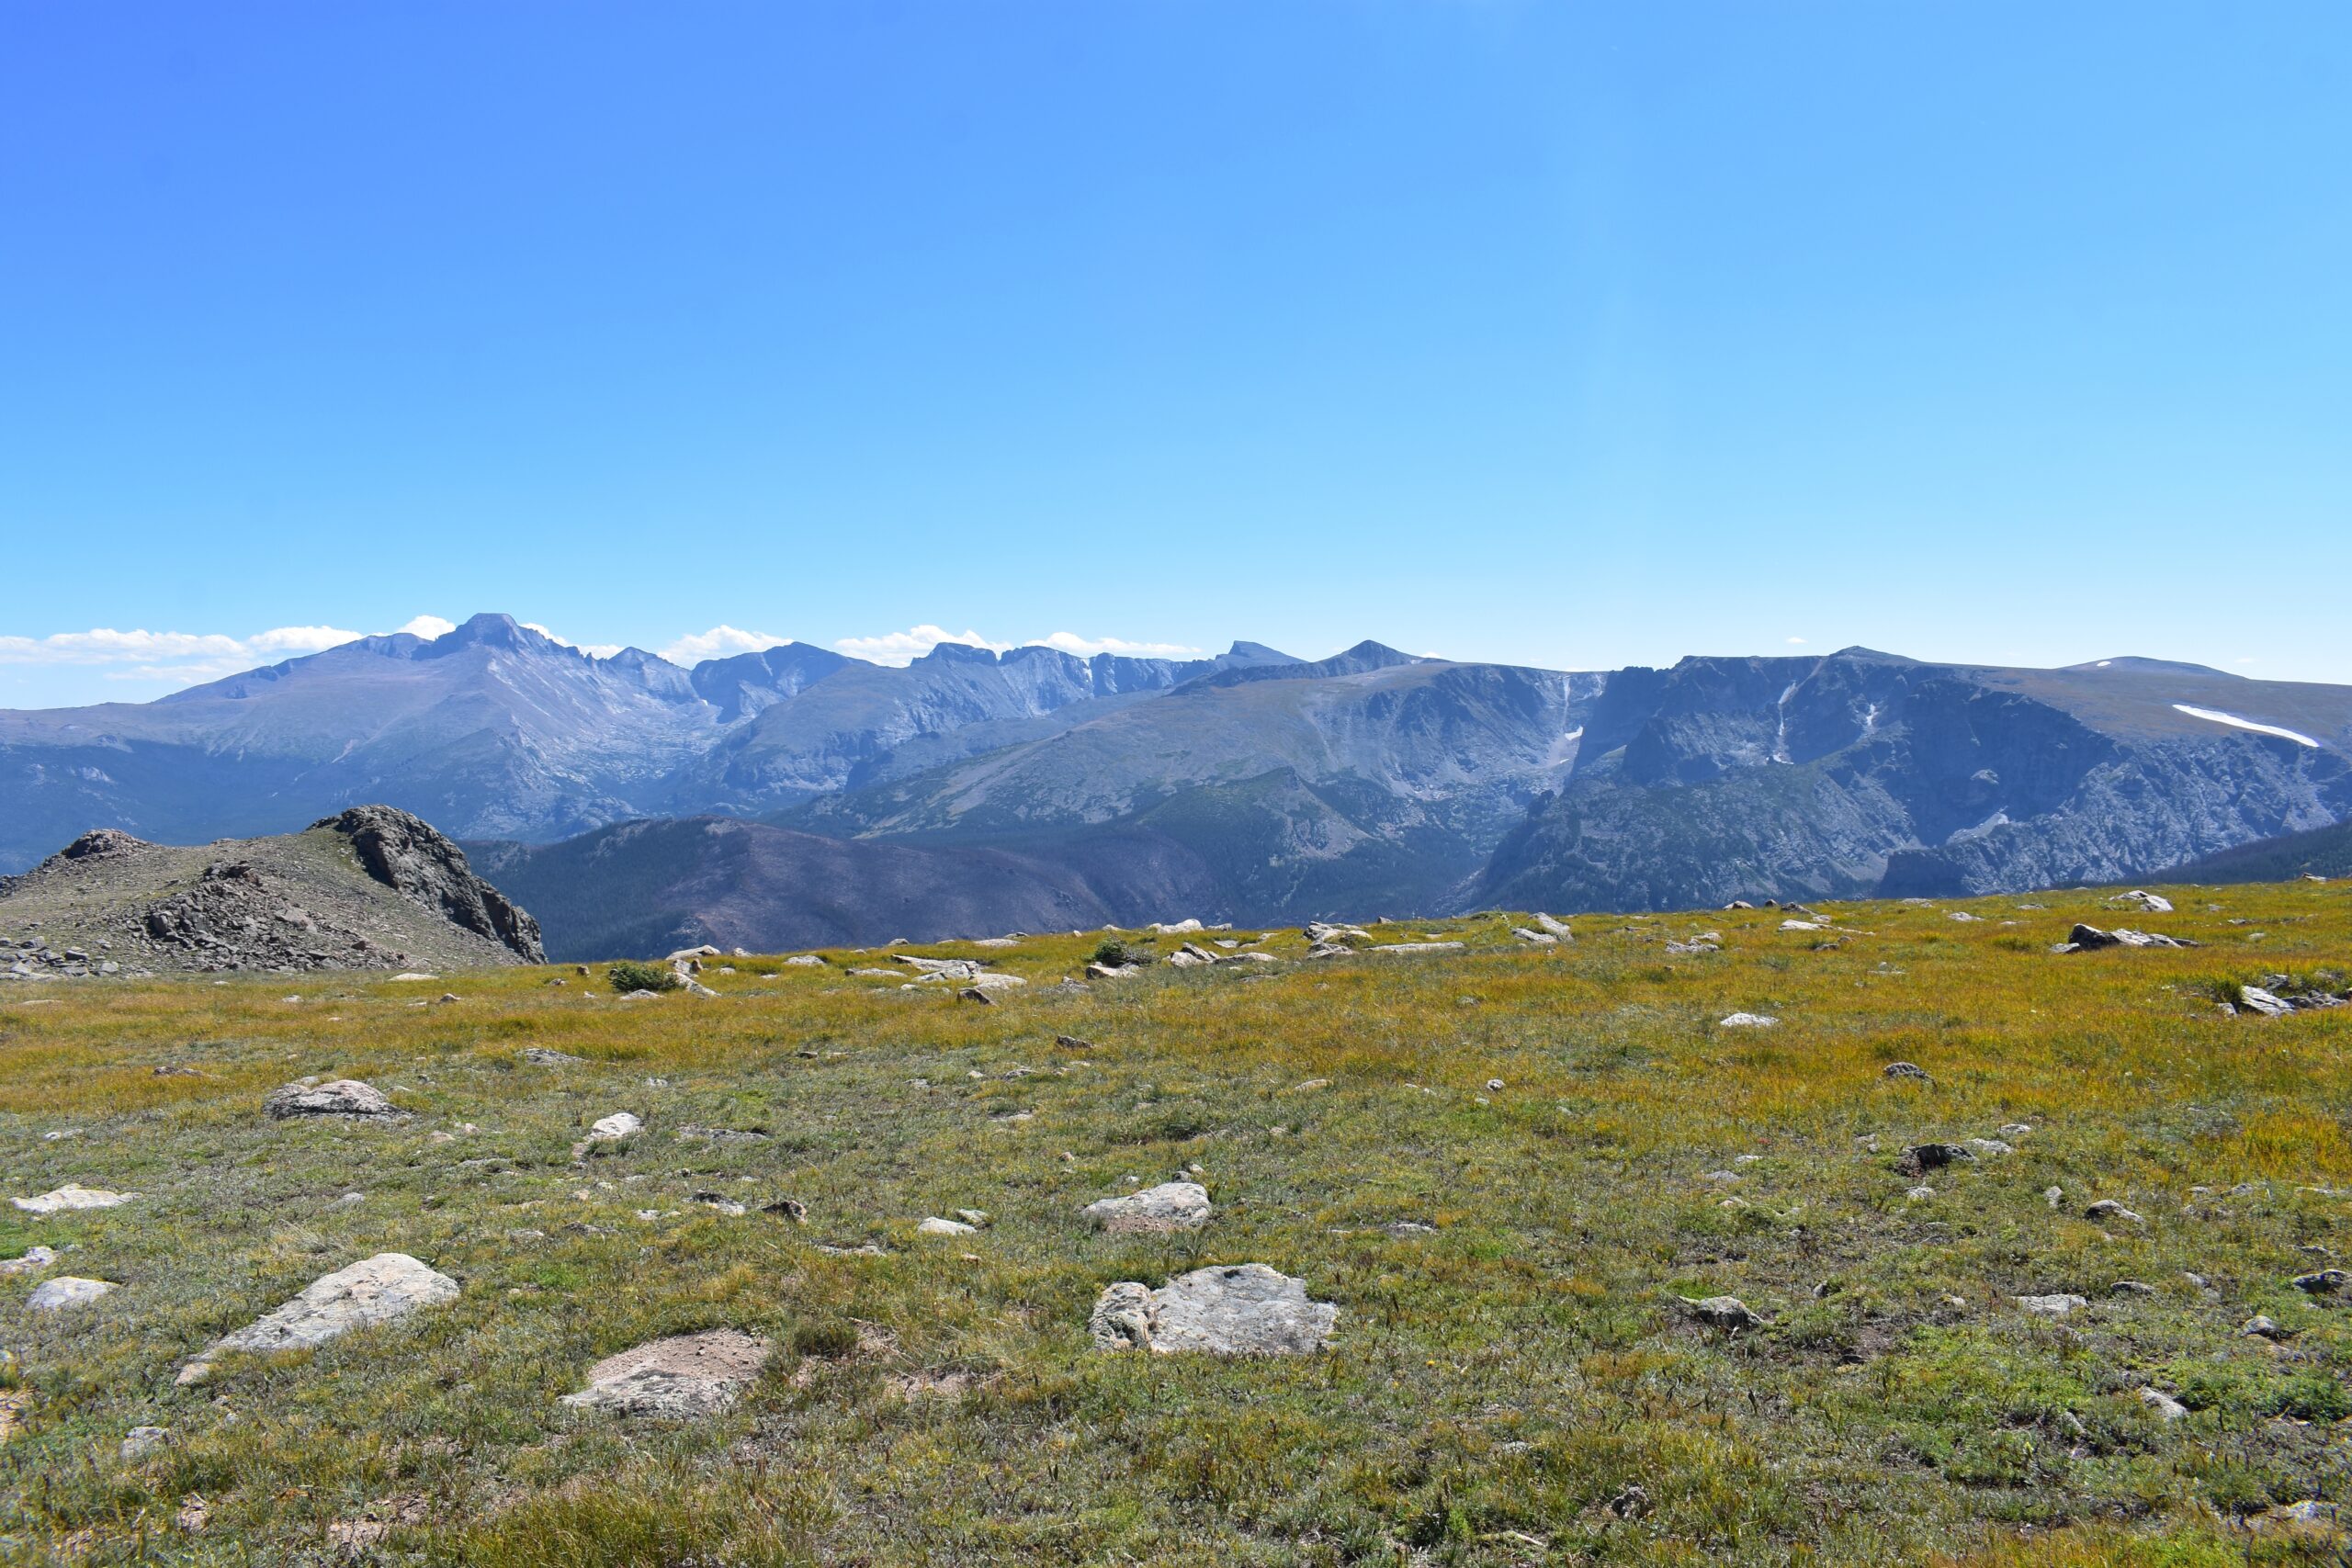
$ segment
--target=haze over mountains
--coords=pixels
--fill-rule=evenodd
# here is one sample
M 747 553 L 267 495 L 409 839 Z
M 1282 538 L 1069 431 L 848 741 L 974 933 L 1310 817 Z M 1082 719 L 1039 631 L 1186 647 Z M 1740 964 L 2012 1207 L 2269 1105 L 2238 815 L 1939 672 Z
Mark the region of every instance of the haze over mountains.
M 0 871 L 25 868 L 92 827 L 175 843 L 288 830 L 357 803 L 385 801 L 470 841 L 477 865 L 542 919 L 554 955 L 652 949 L 691 939 L 764 948 L 1197 915 L 1252 921 L 1476 907 L 1670 908 L 1746 897 L 1988 891 L 2121 877 L 2352 816 L 2352 687 L 2255 682 L 2195 666 L 2123 658 L 2054 671 L 1935 665 L 1862 649 L 1796 658 L 1690 658 L 1671 669 L 1569 672 L 1409 657 L 1372 642 L 1311 663 L 1254 643 L 1190 662 L 946 645 L 900 669 L 796 643 L 683 669 L 634 649 L 600 660 L 495 615 L 435 638 L 376 637 L 142 704 L 0 714 Z

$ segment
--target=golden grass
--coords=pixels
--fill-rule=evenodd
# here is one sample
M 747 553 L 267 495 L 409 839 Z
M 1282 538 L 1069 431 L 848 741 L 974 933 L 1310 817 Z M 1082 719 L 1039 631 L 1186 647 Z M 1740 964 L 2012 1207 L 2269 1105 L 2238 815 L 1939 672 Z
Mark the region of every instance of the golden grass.
M 2118 916 L 2092 895 L 1830 908 L 1859 933 L 1825 951 L 1770 912 L 1579 919 L 1573 947 L 1531 951 L 1495 916 L 1430 925 L 1471 944 L 1461 956 L 1306 963 L 1292 931 L 1271 972 L 1170 971 L 1056 996 L 1096 938 L 1046 938 L 976 953 L 1032 982 L 991 1007 L 760 959 L 707 977 L 722 997 L 626 1002 L 565 966 L 401 983 L 356 975 L 0 990 L 0 1146 L 13 1193 L 75 1180 L 147 1194 L 126 1209 L 67 1218 L 0 1217 L 0 1252 L 73 1245 L 67 1269 L 122 1282 L 99 1307 L 29 1322 L 20 1280 L 0 1284 L 0 1322 L 23 1359 L 25 1429 L 0 1450 L 0 1539 L 89 1561 L 299 1561 L 372 1519 L 385 1558 L 475 1563 L 1141 1561 L 2102 1563 L 2244 1562 L 2224 1517 L 2339 1488 L 2346 1317 L 2285 1283 L 2342 1236 L 2352 1172 L 2352 1009 L 2274 1021 L 2221 1017 L 2206 983 L 2352 963 L 2346 888 L 2176 889 L 2177 917 Z M 1299 1362 L 1196 1362 L 1093 1354 L 1082 1324 L 1102 1284 L 1241 1259 L 1274 1263 L 1342 1307 L 1336 1348 Z M 556 1403 L 594 1359 L 653 1335 L 725 1323 L 853 1352 L 784 1353 L 737 1412 L 679 1429 L 581 1418 Z M 409 1250 L 464 1281 L 459 1303 L 303 1357 L 232 1362 L 202 1391 L 172 1386 L 189 1353 L 330 1269 L 380 1250 Z M 1079 1205 L 1198 1163 L 1220 1212 L 1196 1236 L 1110 1238 L 1080 1226 Z M 269 1125 L 260 1096 L 303 1074 L 366 1077 L 417 1113 L 397 1129 Z M 1905 1142 L 1988 1136 L 2020 1122 L 2017 1155 L 1932 1175 L 1919 1202 L 1891 1162 Z M 2074 919 L 2156 926 L 2205 942 L 2197 951 L 2049 954 Z M 1735 1339 L 1692 1328 L 1673 1294 L 1744 1297 L 1773 1325 Z M 650 1122 L 631 1145 L 570 1156 L 587 1122 L 627 1108 Z M 2007 1297 L 2068 1289 L 2097 1303 L 2064 1325 L 2022 1317 Z M 964 1206 L 996 1216 L 978 1237 L 919 1239 L 914 1223 Z M 172 1427 L 175 1443 L 133 1464 L 113 1450 L 136 1423 Z M 2166 1428 L 2137 1399 L 2151 1382 L 2183 1393 L 2194 1415 Z M 1698 927 L 1723 932 L 1723 953 L 1668 957 L 1663 942 Z M 2256 1310 L 2299 1330 L 2283 1349 L 2233 1333 Z M 756 1143 L 681 1142 L 684 1126 L 762 1130 Z M 2141 1228 L 2084 1218 L 2096 1196 L 2139 1210 Z M 756 1211 L 787 1194 L 809 1206 L 805 1229 Z M 1735 1009 L 1781 1017 L 1770 1032 L 1715 1028 Z M 569 1068 L 522 1065 L 531 1044 L 588 1058 Z M 753 1201 L 739 1219 L 695 1204 L 706 1190 Z M 1883 1077 L 1898 1058 L 1935 1075 L 1928 1087 Z M 206 1500 L 201 1533 L 174 1524 L 190 1495 Z M 821 1254 L 876 1241 L 881 1259 Z M 2109 1299 L 2125 1277 L 2158 1293 Z

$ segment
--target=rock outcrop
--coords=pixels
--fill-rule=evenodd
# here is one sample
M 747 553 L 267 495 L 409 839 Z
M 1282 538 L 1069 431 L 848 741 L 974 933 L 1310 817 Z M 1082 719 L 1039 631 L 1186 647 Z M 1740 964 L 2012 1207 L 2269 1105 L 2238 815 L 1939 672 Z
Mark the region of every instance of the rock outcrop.
M 1324 1348 L 1333 1336 L 1338 1306 L 1307 1299 L 1305 1283 L 1261 1263 L 1201 1269 L 1173 1279 L 1157 1292 L 1131 1280 L 1106 1286 L 1093 1309 L 1089 1325 L 1096 1348 L 1109 1350 L 1147 1349 L 1159 1354 L 1278 1355 L 1307 1353 Z
M 384 1252 L 319 1278 L 296 1296 L 252 1324 L 217 1341 L 206 1355 L 227 1351 L 268 1352 L 313 1348 L 356 1328 L 393 1320 L 422 1308 L 456 1300 L 461 1292 L 458 1282 L 407 1254 Z

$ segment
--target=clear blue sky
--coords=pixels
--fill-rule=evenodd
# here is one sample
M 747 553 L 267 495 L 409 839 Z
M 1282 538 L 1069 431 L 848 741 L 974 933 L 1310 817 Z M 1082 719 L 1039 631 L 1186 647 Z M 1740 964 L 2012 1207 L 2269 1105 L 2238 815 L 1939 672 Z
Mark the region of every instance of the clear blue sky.
M 1123 0 L 697 4 L 0 4 L 0 705 L 153 695 L 196 671 L 345 632 L 502 608 L 581 643 L 672 647 L 715 626 L 830 644 L 932 625 L 1011 642 L 1055 634 L 1214 648 L 1242 636 L 1315 656 L 1368 635 L 1418 651 L 1581 668 L 1864 643 L 1928 657 L 2055 663 L 2124 651 L 2198 660 L 2270 677 L 2352 680 L 2352 6 L 2149 4 Z M 157 636 L 100 648 L 94 628 Z

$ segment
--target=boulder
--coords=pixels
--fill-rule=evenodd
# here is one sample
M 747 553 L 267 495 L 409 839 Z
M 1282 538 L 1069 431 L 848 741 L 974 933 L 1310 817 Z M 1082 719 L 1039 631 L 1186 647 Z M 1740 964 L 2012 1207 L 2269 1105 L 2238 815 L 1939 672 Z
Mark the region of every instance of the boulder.
M 1924 1068 L 1907 1061 L 1896 1061 L 1888 1064 L 1883 1070 L 1883 1077 L 1892 1079 L 1903 1079 L 1928 1083 L 1933 1081 L 1931 1076 Z
M 296 1296 L 249 1325 L 217 1341 L 204 1355 L 229 1350 L 266 1352 L 312 1348 L 358 1327 L 395 1319 L 420 1308 L 452 1302 L 461 1293 L 458 1282 L 405 1253 L 381 1253 L 320 1278 Z
M 2152 1387 L 2143 1387 L 2138 1394 L 2142 1401 L 2162 1422 L 2168 1424 L 2186 1418 L 2189 1413 L 2187 1407 L 2172 1397 Z
M 2352 1279 L 2344 1269 L 2333 1268 L 2295 1277 L 2291 1281 L 2294 1287 L 2310 1294 L 2320 1295 L 2339 1294 Z
M 1763 1326 L 1767 1321 L 1736 1297 L 1724 1295 L 1709 1298 L 1696 1299 L 1678 1296 L 1677 1300 L 1688 1314 L 1706 1325 L 1736 1332 Z
M 1541 945 L 1556 945 L 1558 939 L 1555 934 L 1515 926 L 1510 929 L 1510 935 L 1516 939 L 1531 944 Z
M 58 1257 L 54 1250 L 45 1246 L 35 1245 L 20 1257 L 0 1261 L 0 1278 L 12 1277 L 41 1271 L 53 1264 Z
M 1736 1011 L 1719 1021 L 1718 1028 L 1768 1028 L 1776 1027 L 1780 1021 L 1777 1017 L 1740 1011 Z
M 2141 1224 L 2145 1223 L 2143 1217 L 2114 1199 L 2101 1199 L 2088 1205 L 2085 1212 L 2087 1218 Z
M 2086 1298 L 2072 1293 L 2052 1293 L 2035 1295 L 2020 1295 L 2014 1298 L 2019 1307 L 2029 1314 L 2055 1318 L 2062 1318 L 2088 1304 Z
M 1094 1227 L 1114 1234 L 1167 1234 L 1201 1228 L 1213 1213 L 1206 1189 L 1197 1182 L 1173 1180 L 1125 1196 L 1102 1200 L 1086 1206 L 1080 1213 Z
M 642 1129 L 643 1123 L 640 1118 L 630 1112 L 621 1111 L 601 1118 L 591 1124 L 587 1136 L 588 1141 L 620 1141 L 630 1137 Z
M 1545 913 L 1536 912 L 1532 917 L 1535 925 L 1543 932 L 1563 942 L 1573 942 L 1573 933 L 1568 924 Z
M 940 1236 L 957 1236 L 976 1234 L 978 1227 L 967 1223 L 933 1216 L 922 1220 L 917 1226 L 918 1235 Z
M 359 1080 L 341 1079 L 315 1085 L 289 1083 L 271 1091 L 264 1100 L 264 1110 L 272 1121 L 309 1117 L 327 1117 L 357 1121 L 393 1121 L 407 1115 L 374 1087 Z
M 1260 1263 L 1200 1269 L 1173 1279 L 1157 1292 L 1131 1280 L 1106 1286 L 1093 1309 L 1089 1326 L 1098 1350 L 1148 1349 L 1158 1354 L 1197 1352 L 1223 1355 L 1304 1354 L 1324 1348 L 1330 1340 L 1338 1314 L 1336 1304 L 1308 1301 L 1304 1282 Z
M 113 1282 L 74 1276 L 60 1276 L 45 1281 L 34 1289 L 26 1301 L 26 1309 L 36 1312 L 51 1312 L 88 1303 L 117 1289 Z
M 35 1214 L 49 1214 L 62 1212 L 104 1209 L 120 1205 L 142 1196 L 136 1192 L 117 1192 L 101 1189 L 87 1189 L 74 1183 L 68 1183 L 49 1192 L 31 1198 L 17 1198 L 10 1200 L 17 1209 Z
M 2241 986 L 2239 989 L 2237 1005 L 2243 1010 L 2268 1017 L 2287 1016 L 2296 1010 L 2291 1004 L 2269 991 L 2251 986 Z
M 1946 1143 L 1925 1143 L 1906 1147 L 1898 1157 L 1897 1166 L 1905 1174 L 1915 1176 L 1955 1163 L 1975 1163 L 1976 1156 L 1965 1146 Z
M 2166 897 L 2143 890 L 2135 889 L 2109 900 L 2110 907 L 2135 907 L 2146 912 L 2170 913 L 2175 907 Z
M 766 1339 L 729 1327 L 657 1339 L 605 1359 L 590 1369 L 586 1388 L 562 1397 L 563 1404 L 609 1415 L 684 1419 L 709 1416 L 727 1409 L 761 1372 L 772 1350 Z

